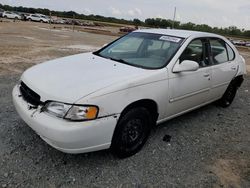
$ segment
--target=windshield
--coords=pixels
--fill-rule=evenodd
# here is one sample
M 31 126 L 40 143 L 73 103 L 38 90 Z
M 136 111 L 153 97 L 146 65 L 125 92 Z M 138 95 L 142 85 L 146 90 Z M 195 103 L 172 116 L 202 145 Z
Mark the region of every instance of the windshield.
M 106 58 L 111 59 L 116 61 L 134 66 L 145 68 L 154 69 L 161 68 L 167 65 L 180 46 L 183 40 L 182 38 L 175 37 L 164 35 L 147 33 L 133 32 L 121 38 L 110 45 L 93 54 Z

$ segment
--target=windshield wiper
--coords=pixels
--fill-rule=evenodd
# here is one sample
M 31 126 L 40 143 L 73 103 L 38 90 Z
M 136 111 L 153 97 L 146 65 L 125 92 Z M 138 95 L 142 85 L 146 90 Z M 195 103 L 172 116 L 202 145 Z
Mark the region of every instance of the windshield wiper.
M 112 57 L 104 56 L 97 52 L 93 52 L 93 54 L 104 58 L 119 62 L 125 64 L 131 65 L 131 64 L 123 59 L 117 59 Z
M 123 59 L 118 59 L 110 57 L 109 59 L 112 60 L 122 63 L 126 64 L 130 64 L 128 62 Z
M 136 66 L 136 67 L 144 69 L 144 67 L 140 65 L 133 65 L 133 64 L 128 62 L 123 59 L 118 59 L 110 57 L 107 57 L 108 59 L 116 61 L 124 64 L 132 66 Z

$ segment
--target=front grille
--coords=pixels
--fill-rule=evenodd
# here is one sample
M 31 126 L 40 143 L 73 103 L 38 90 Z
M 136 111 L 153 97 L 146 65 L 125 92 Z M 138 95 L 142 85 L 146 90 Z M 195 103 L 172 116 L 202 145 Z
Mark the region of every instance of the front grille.
M 22 96 L 24 100 L 28 102 L 28 103 L 32 105 L 37 106 L 43 103 L 40 100 L 40 96 L 32 90 L 25 84 L 22 82 L 21 81 L 20 87 L 20 91 Z

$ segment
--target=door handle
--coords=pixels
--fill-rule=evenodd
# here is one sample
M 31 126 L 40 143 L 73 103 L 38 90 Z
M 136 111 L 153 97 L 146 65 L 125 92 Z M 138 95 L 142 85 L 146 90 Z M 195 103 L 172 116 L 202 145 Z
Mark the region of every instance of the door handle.
M 233 70 L 236 70 L 236 67 L 234 66 L 230 68 Z
M 209 73 L 205 73 L 204 76 L 205 77 L 209 77 L 211 75 Z

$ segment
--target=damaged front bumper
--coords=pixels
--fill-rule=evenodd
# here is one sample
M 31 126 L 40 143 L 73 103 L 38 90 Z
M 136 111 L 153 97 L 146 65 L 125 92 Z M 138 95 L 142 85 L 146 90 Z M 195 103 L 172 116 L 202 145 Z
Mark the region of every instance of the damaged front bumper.
M 106 149 L 110 147 L 113 134 L 119 116 L 110 116 L 90 121 L 78 122 L 74 122 L 66 120 L 51 116 L 42 112 L 38 109 L 34 109 L 30 108 L 28 103 L 24 101 L 20 94 L 19 87 L 15 86 L 12 93 L 13 102 L 18 113 L 25 122 L 45 141 L 50 145 L 55 148 L 63 152 L 68 153 L 82 153 Z

